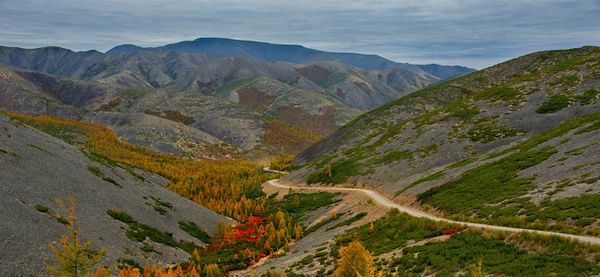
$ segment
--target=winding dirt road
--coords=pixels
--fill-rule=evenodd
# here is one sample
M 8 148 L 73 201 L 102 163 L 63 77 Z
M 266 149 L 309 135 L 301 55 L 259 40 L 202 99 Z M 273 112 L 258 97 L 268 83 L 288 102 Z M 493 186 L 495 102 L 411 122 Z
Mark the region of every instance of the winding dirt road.
M 436 221 L 457 224 L 480 229 L 499 231 L 504 231 L 514 233 L 519 233 L 528 232 L 546 235 L 557 236 L 571 239 L 586 243 L 596 244 L 600 245 L 600 237 L 585 236 L 545 231 L 509 227 L 475 223 L 451 220 L 439 217 L 411 208 L 400 205 L 394 202 L 375 191 L 367 189 L 335 187 L 309 186 L 292 186 L 281 184 L 277 178 L 266 182 L 267 185 L 280 188 L 289 189 L 323 191 L 350 191 L 363 193 L 381 206 L 389 208 L 395 208 L 412 216 L 416 217 L 425 218 Z M 264 170 L 275 172 L 277 171 L 266 169 Z M 285 174 L 286 173 L 285 172 L 277 172 Z

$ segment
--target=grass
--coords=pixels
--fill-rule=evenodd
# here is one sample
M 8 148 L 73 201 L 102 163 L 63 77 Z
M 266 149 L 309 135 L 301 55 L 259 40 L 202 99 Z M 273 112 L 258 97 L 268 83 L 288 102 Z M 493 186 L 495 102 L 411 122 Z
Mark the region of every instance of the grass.
M 93 153 L 85 151 L 82 152 L 92 161 L 94 161 L 104 165 L 111 168 L 118 167 L 124 170 L 131 175 L 136 179 L 140 181 L 145 181 L 145 179 L 142 175 L 138 174 L 130 167 L 119 163 L 109 158 Z
M 40 204 L 36 204 L 34 208 L 39 212 L 49 214 L 49 208 Z
M 439 171 L 419 179 L 413 182 L 406 187 L 396 192 L 394 195 L 397 196 L 401 194 L 411 188 L 412 188 L 417 185 L 422 183 L 431 181 L 436 180 L 441 178 L 445 175 L 445 171 Z
M 473 117 L 479 114 L 480 112 L 479 108 L 463 99 L 455 102 L 447 106 L 446 106 L 445 110 L 448 114 L 446 118 L 454 117 L 459 118 L 463 120 L 468 120 Z M 424 120 L 427 121 L 432 121 L 430 120 Z
M 96 176 L 101 178 L 102 180 L 112 184 L 118 187 L 122 188 L 122 186 L 115 180 L 114 179 L 107 176 L 105 176 L 104 172 L 99 167 L 89 166 L 88 167 L 88 171 L 89 171 Z
M 339 227 L 350 225 L 355 222 L 361 219 L 367 215 L 367 212 L 360 212 L 349 218 L 327 229 L 328 231 Z
M 144 242 L 147 238 L 154 242 L 164 244 L 175 248 L 179 248 L 191 254 L 196 247 L 193 243 L 187 242 L 182 240 L 178 241 L 174 238 L 171 233 L 163 232 L 151 226 L 139 223 L 132 218 L 129 214 L 113 209 L 107 210 L 107 214 L 111 217 L 124 223 L 129 227 L 126 231 L 126 235 L 131 241 Z
M 516 136 L 519 132 L 518 130 L 510 128 L 501 123 L 495 118 L 491 118 L 483 118 L 479 120 L 468 130 L 466 134 L 469 139 L 474 142 L 489 143 L 503 138 L 508 137 Z
M 460 226 L 413 217 L 392 209 L 387 215 L 373 222 L 374 230 L 370 230 L 369 224 L 365 224 L 337 237 L 336 243 L 329 254 L 335 259 L 339 256 L 338 248 L 356 240 L 360 241 L 373 255 L 378 255 L 402 248 L 402 255 L 392 256 L 391 261 L 382 260 L 380 270 L 387 272 L 401 272 L 407 276 L 433 275 L 438 276 L 454 276 L 468 274 L 480 259 L 483 263 L 483 271 L 490 276 L 591 276 L 600 272 L 600 247 L 582 243 L 559 237 L 529 233 L 515 234 L 474 230 L 466 230 Z M 442 235 L 450 230 L 452 234 L 448 240 L 438 241 L 416 246 L 409 246 L 413 242 L 417 242 Z
M 580 103 L 584 105 L 588 105 L 593 103 L 598 100 L 598 98 L 600 95 L 600 89 L 594 88 L 592 88 L 587 90 L 582 94 L 578 96 L 576 96 L 576 99 L 580 101 Z
M 414 156 L 414 153 L 408 150 L 391 150 L 379 156 L 374 158 L 367 163 L 378 165 L 377 164 L 387 163 L 391 163 L 394 162 L 411 158 Z
M 410 216 L 397 210 L 391 210 L 387 215 L 373 222 L 375 231 L 371 233 L 369 224 L 364 225 L 351 230 L 337 237 L 335 242 L 339 245 L 345 245 L 355 240 L 360 240 L 369 251 L 376 255 L 388 252 L 397 248 L 405 246 L 409 240 L 413 240 L 417 241 L 441 235 L 443 231 L 454 226 L 446 223 L 439 223 L 424 219 L 416 218 Z
M 105 176 L 101 178 L 103 179 L 102 180 L 112 184 L 118 187 L 122 188 L 122 187 L 117 181 L 112 178 Z
M 574 87 L 578 85 L 580 81 L 580 79 L 578 75 L 574 74 L 568 74 L 562 76 L 558 78 L 549 85 L 554 86 L 560 85 L 568 87 Z
M 430 145 L 424 146 L 417 149 L 417 152 L 420 158 L 425 158 L 438 151 L 438 145 L 436 144 L 432 144 Z
M 595 196 L 586 195 L 559 200 L 552 201 L 548 199 L 542 202 L 537 206 L 527 198 L 522 197 L 527 191 L 535 186 L 530 178 L 520 178 L 516 176 L 519 171 L 543 161 L 555 153 L 554 148 L 550 146 L 535 150 L 534 147 L 556 138 L 560 137 L 574 130 L 575 135 L 599 128 L 600 111 L 565 121 L 552 129 L 536 135 L 504 151 L 489 156 L 491 158 L 509 154 L 498 161 L 482 165 L 465 172 L 458 179 L 419 195 L 419 199 L 445 211 L 452 213 L 452 217 L 467 221 L 483 222 L 516 227 L 559 231 L 569 233 L 598 232 L 582 228 L 598 217 L 598 211 L 594 203 L 598 200 Z M 596 179 L 590 177 L 590 183 Z M 502 202 L 500 206 L 493 205 Z
M 303 235 L 306 236 L 311 233 L 332 222 L 339 218 L 339 217 L 343 215 L 343 213 L 342 213 L 335 216 L 332 216 L 324 220 L 323 220 L 307 229 L 304 231 Z M 329 228 L 326 230 L 330 230 Z
M 588 262 L 569 256 L 546 253 L 538 253 L 522 250 L 501 240 L 483 237 L 479 232 L 471 231 L 457 234 L 447 241 L 427 244 L 422 246 L 411 247 L 403 250 L 403 255 L 393 261 L 391 267 L 398 271 L 415 274 L 434 271 L 436 276 L 455 276 L 459 272 L 469 272 L 480 259 L 483 263 L 483 271 L 494 276 L 588 276 L 600 273 L 600 268 Z
M 477 167 L 466 172 L 459 178 L 446 184 L 429 190 L 417 196 L 419 200 L 452 213 L 463 213 L 476 212 L 486 205 L 495 203 L 524 194 L 535 186 L 530 178 L 520 178 L 516 175 L 519 171 L 540 163 L 548 158 L 557 151 L 551 147 L 546 147 L 539 150 L 531 150 L 514 154 L 494 162 Z
M 311 174 L 306 181 L 310 184 L 313 183 L 334 183 L 334 184 L 346 182 L 349 177 L 358 174 L 361 170 L 362 166 L 358 162 L 351 160 L 340 160 L 332 163 L 329 168 L 331 172 L 326 172 L 322 171 Z
M 567 107 L 571 104 L 570 98 L 568 95 L 564 94 L 557 94 L 550 96 L 548 100 L 540 105 L 536 111 L 539 113 L 543 114 L 552 113 L 559 111 Z
M 188 221 L 180 221 L 178 222 L 180 229 L 181 229 L 186 232 L 193 237 L 194 237 L 205 243 L 211 242 L 210 241 L 210 236 L 204 231 L 197 226 L 194 222 Z
M 472 163 L 478 160 L 478 157 L 476 156 L 471 156 L 473 157 L 466 158 L 460 161 L 454 163 L 448 166 L 448 169 L 453 169 L 463 167 Z
M 99 177 L 105 176 L 104 175 L 104 174 L 102 170 L 103 169 L 97 168 L 99 167 L 89 166 L 88 168 L 88 172 L 89 171 L 93 174 Z
M 512 100 L 521 96 L 521 93 L 517 90 L 509 87 L 503 86 L 495 87 L 486 89 L 482 91 L 475 95 L 474 99 L 478 100 L 503 101 L 508 101 Z
M 281 202 L 274 203 L 272 206 L 273 209 L 280 209 L 289 213 L 293 216 L 294 220 L 298 220 L 303 217 L 306 212 L 312 211 L 324 206 L 327 206 L 334 203 L 341 201 L 335 199 L 340 193 L 320 192 L 316 193 L 305 194 L 301 193 L 294 193 L 286 195 Z

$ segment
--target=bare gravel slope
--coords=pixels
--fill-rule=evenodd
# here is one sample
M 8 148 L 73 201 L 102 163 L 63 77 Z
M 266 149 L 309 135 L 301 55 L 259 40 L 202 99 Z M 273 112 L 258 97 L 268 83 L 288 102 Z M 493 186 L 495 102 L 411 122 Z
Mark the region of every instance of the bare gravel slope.
M 95 247 L 107 248 L 105 263 L 114 263 L 118 258 L 130 259 L 142 264 L 148 262 L 167 263 L 186 260 L 188 254 L 180 249 L 148 241 L 161 255 L 151 252 L 143 252 L 140 248 L 142 244 L 128 239 L 125 234 L 127 226 L 107 215 L 107 210 L 114 208 L 127 213 L 140 223 L 146 224 L 164 232 L 170 232 L 176 240 L 183 240 L 203 244 L 179 228 L 178 221 L 191 221 L 210 234 L 215 233 L 217 223 L 225 218 L 167 190 L 163 186 L 167 180 L 157 176 L 124 167 L 109 167 L 91 160 L 77 148 L 58 139 L 12 121 L 0 114 L 0 271 L 7 276 L 28 276 L 39 275 L 44 269 L 44 262 L 52 258 L 47 245 L 67 232 L 66 227 L 51 216 L 36 210 L 35 205 L 41 205 L 53 211 L 59 210 L 53 200 L 59 198 L 74 197 L 77 203 L 77 212 L 81 222 L 81 234 L 84 240 L 93 240 Z M 105 177 L 113 179 L 119 186 L 94 175 L 90 167 L 98 168 Z M 161 206 L 166 212 L 163 216 L 154 208 L 159 202 L 170 203 L 173 207 Z

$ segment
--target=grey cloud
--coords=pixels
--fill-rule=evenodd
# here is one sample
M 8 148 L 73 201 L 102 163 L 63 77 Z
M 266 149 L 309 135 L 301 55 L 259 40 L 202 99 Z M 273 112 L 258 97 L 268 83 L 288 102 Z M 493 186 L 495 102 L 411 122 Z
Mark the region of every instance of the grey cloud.
M 153 46 L 205 36 L 224 37 L 285 43 L 294 43 L 328 51 L 375 53 L 400 62 L 460 64 L 481 68 L 515 56 L 538 50 L 575 47 L 588 44 L 600 44 L 600 0 L 528 0 L 516 1 L 458 0 L 454 1 L 432 0 L 391 0 L 369 1 L 305 1 L 250 1 L 234 0 L 212 1 L 170 1 L 148 0 L 121 1 L 57 0 L 51 2 L 39 0 L 0 0 L 0 44 L 25 47 L 56 45 L 78 50 L 96 49 L 104 51 L 115 45 L 125 43 Z

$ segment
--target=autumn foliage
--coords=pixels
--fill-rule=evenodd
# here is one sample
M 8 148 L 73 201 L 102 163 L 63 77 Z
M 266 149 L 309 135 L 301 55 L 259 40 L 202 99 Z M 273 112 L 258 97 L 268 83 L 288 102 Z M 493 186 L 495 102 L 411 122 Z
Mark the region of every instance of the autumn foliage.
M 255 163 L 243 160 L 185 160 L 172 155 L 161 153 L 119 140 L 111 129 L 101 126 L 73 120 L 55 118 L 47 116 L 37 116 L 7 113 L 13 118 L 46 132 L 69 141 L 83 135 L 85 141 L 81 147 L 85 151 L 124 164 L 158 174 L 170 180 L 169 189 L 212 210 L 240 221 L 245 222 L 249 215 L 261 214 L 265 212 L 264 203 L 258 200 L 249 199 L 241 194 L 246 190 L 252 188 L 273 177 L 263 173 Z
M 334 273 L 334 277 L 356 277 L 360 276 L 365 277 L 371 277 L 382 276 L 382 273 L 376 271 L 372 257 L 368 250 L 358 241 L 354 241 L 347 246 L 342 248 L 340 251 L 340 260 L 339 260 Z
M 270 169 L 284 171 L 289 169 L 293 162 L 293 156 L 286 154 L 282 154 L 271 159 L 270 165 Z
M 237 220 L 237 225 L 220 224 L 220 233 L 209 247 L 201 250 L 201 254 L 206 256 L 223 255 L 233 257 L 237 268 L 288 245 L 294 238 L 299 239 L 302 234 L 302 226 L 294 225 L 288 213 L 267 209 L 267 198 L 256 196 L 255 192 L 264 181 L 274 178 L 273 174 L 262 172 L 256 163 L 244 160 L 186 160 L 173 155 L 161 153 L 122 141 L 109 128 L 83 122 L 46 116 L 37 116 L 7 113 L 12 118 L 79 146 L 93 159 L 108 164 L 116 162 L 160 175 L 170 180 L 169 189 L 214 211 Z M 214 276 L 208 274 L 222 269 L 211 263 L 218 263 L 228 269 L 228 262 L 218 256 L 208 261 L 198 259 L 198 265 L 182 269 L 186 275 L 193 276 L 192 272 L 204 272 L 202 276 Z M 165 271 L 159 269 L 141 272 L 132 269 L 122 271 L 121 276 L 166 276 L 180 276 L 174 269 Z
M 56 261 L 52 264 L 47 264 L 48 271 L 54 276 L 64 277 L 77 276 L 84 276 L 90 274 L 95 266 L 99 263 L 105 252 L 103 249 L 96 251 L 91 250 L 92 241 L 81 242 L 79 235 L 79 221 L 75 213 L 75 200 L 71 198 L 66 205 L 63 201 L 57 199 L 57 204 L 62 208 L 67 211 L 66 220 L 69 233 L 61 237 L 59 243 L 51 243 L 49 247 Z M 103 270 L 96 272 L 102 274 Z
M 302 130 L 283 121 L 271 118 L 266 120 L 265 125 L 265 132 L 262 138 L 263 142 L 280 153 L 287 153 L 296 154 L 300 152 L 321 139 L 321 137 L 307 130 Z

